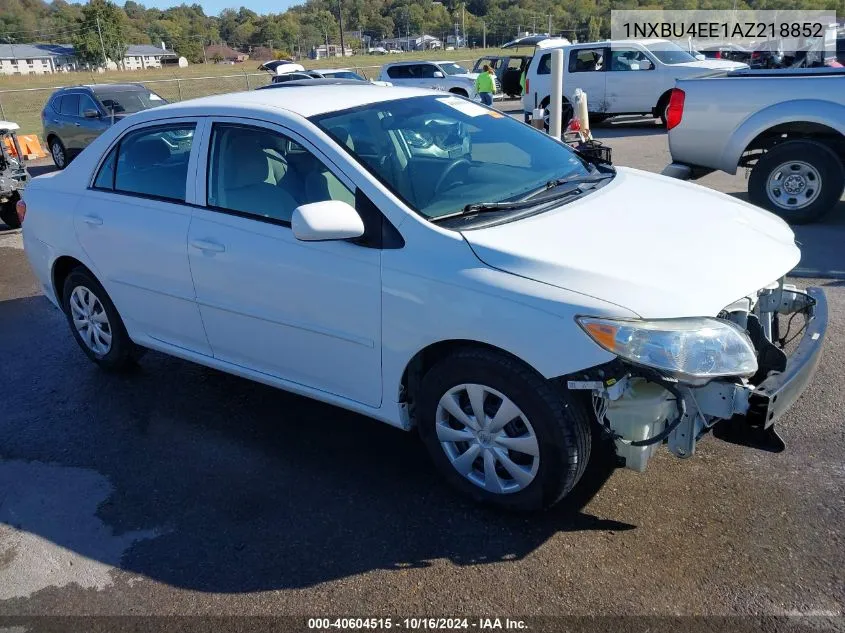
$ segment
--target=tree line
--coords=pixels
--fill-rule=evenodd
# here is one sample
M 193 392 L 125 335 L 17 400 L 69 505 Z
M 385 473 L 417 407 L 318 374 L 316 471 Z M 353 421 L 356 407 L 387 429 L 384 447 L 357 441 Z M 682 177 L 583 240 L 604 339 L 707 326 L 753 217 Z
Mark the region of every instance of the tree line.
M 549 32 L 572 39 L 593 40 L 609 36 L 611 9 L 745 9 L 843 9 L 843 0 L 668 0 L 659 6 L 652 0 L 444 0 L 308 0 L 281 13 L 261 15 L 245 7 L 226 9 L 216 16 L 206 15 L 200 4 L 183 4 L 166 9 L 148 8 L 134 0 L 126 0 L 122 7 L 108 0 L 92 0 L 85 5 L 56 0 L 0 0 L 0 43 L 73 43 L 83 61 L 100 64 L 104 50 L 110 59 L 122 59 L 128 44 L 162 44 L 195 64 L 204 60 L 204 47 L 219 42 L 248 53 L 259 48 L 275 57 L 307 53 L 313 45 L 339 41 L 339 20 L 341 9 L 344 31 L 360 33 L 361 39 L 347 38 L 346 44 L 356 48 L 389 37 L 428 34 L 441 38 L 461 34 L 471 46 L 498 46 L 522 32 Z

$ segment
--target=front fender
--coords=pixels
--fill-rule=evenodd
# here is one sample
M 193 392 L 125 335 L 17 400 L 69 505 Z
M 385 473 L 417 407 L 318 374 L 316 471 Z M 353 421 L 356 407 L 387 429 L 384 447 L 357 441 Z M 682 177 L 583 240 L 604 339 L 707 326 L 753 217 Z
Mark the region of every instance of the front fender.
M 762 133 L 778 125 L 801 122 L 814 123 L 827 126 L 845 135 L 845 106 L 833 102 L 816 99 L 795 99 L 770 106 L 754 113 L 739 125 L 724 148 L 719 161 L 719 169 L 730 174 L 735 174 L 742 155 L 754 139 Z

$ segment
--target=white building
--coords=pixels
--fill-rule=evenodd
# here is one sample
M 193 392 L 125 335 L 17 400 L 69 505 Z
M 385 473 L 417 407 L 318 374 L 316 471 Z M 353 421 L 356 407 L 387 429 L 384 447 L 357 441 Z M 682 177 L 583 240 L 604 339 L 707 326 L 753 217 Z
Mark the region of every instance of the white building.
M 379 44 L 383 47 L 388 50 L 416 51 L 429 50 L 436 50 L 442 48 L 442 41 L 435 37 L 430 35 L 411 35 L 413 36 L 390 38 L 385 39 Z
M 81 66 L 76 58 L 73 46 L 69 45 L 37 44 L 0 44 L 0 75 L 39 75 L 80 69 Z M 149 68 L 161 68 L 163 59 L 177 60 L 176 54 L 166 49 L 148 45 L 129 45 L 122 66 L 127 70 L 141 70 Z M 111 70 L 117 69 L 119 65 L 110 60 L 106 66 Z

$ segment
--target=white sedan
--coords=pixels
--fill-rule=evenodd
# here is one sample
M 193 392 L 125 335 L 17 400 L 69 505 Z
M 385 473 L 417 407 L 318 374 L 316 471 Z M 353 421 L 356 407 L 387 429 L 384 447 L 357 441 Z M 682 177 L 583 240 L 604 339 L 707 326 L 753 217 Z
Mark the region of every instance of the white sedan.
M 736 416 L 724 436 L 769 449 L 778 447 L 772 424 L 802 392 L 817 365 L 826 328 L 826 303 L 820 290 L 798 291 L 781 281 L 801 257 L 789 226 L 763 210 L 688 183 L 588 161 L 563 144 L 513 119 L 462 98 L 424 90 L 361 85 L 294 86 L 176 103 L 134 115 L 114 125 L 63 171 L 34 179 L 18 207 L 27 255 L 47 297 L 64 313 L 79 347 L 102 369 L 118 370 L 134 362 L 148 348 L 344 407 L 407 430 L 417 427 L 438 469 L 454 486 L 478 500 L 521 511 L 552 505 L 573 489 L 603 437 L 630 469 L 642 470 L 653 451 L 664 442 L 675 456 L 692 456 L 698 438 L 720 420 Z M 794 357 L 785 358 L 777 313 L 801 314 L 806 330 Z

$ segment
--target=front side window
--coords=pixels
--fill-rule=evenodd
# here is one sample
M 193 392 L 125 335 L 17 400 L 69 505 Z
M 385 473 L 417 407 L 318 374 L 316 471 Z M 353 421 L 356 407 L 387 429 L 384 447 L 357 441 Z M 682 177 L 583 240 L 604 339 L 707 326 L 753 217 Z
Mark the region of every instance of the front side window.
M 311 118 L 315 123 L 413 209 L 430 219 L 454 213 L 473 203 L 523 200 L 544 190 L 546 183 L 553 180 L 590 173 L 588 165 L 568 147 L 531 128 L 508 117 L 457 97 L 424 96 L 376 103 L 346 111 L 326 114 Z
M 129 133 L 121 139 L 117 152 L 114 180 L 114 191 L 180 202 L 185 202 L 188 166 L 194 135 L 194 125 L 179 124 L 149 128 Z M 102 175 L 105 180 L 104 170 L 110 169 L 108 159 L 103 165 L 95 183 L 97 187 Z
M 658 42 L 645 45 L 646 49 L 654 55 L 661 63 L 669 65 L 693 62 L 697 61 L 694 56 L 677 45 L 668 41 L 666 42 Z
M 610 70 L 616 72 L 651 70 L 655 67 L 647 56 L 642 51 L 626 49 L 614 49 L 611 53 L 611 63 Z
M 599 72 L 604 70 L 604 48 L 597 48 L 595 49 L 577 49 L 570 52 L 569 73 L 582 72 Z
M 207 179 L 207 203 L 210 207 L 286 224 L 290 222 L 295 208 L 304 204 L 332 200 L 341 200 L 354 206 L 355 196 L 320 160 L 299 144 L 283 135 L 266 129 L 234 124 L 215 124 L 213 128 Z
M 98 108 L 92 99 L 87 95 L 81 95 L 79 102 L 79 110 L 78 114 L 80 117 L 84 117 L 86 111 L 93 110 L 99 112 Z
M 440 69 L 447 75 L 452 75 L 467 74 L 469 70 L 455 63 L 449 62 L 439 64 Z
M 423 78 L 427 79 L 434 78 L 435 74 L 438 70 L 438 68 L 432 64 L 422 64 L 417 66 L 414 75 L 419 78 Z
M 351 71 L 337 71 L 339 72 L 325 73 L 325 77 L 330 78 L 346 79 L 355 80 L 366 81 L 363 77 Z

